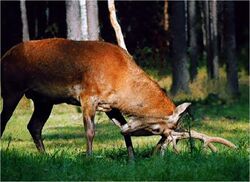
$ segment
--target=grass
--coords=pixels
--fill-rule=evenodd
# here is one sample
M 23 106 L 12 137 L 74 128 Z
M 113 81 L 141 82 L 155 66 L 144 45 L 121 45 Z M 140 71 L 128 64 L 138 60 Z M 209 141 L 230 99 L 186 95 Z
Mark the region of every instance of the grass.
M 191 87 L 192 91 L 191 96 L 186 97 L 182 96 L 175 98 L 176 103 L 183 102 L 184 99 L 192 101 L 192 112 L 195 118 L 192 124 L 192 129 L 211 135 L 223 137 L 231 141 L 236 144 L 238 148 L 236 150 L 232 150 L 217 144 L 219 152 L 213 153 L 207 150 L 203 150 L 200 142 L 196 142 L 196 147 L 193 153 L 190 153 L 186 140 L 178 144 L 181 149 L 181 153 L 177 155 L 169 148 L 163 157 L 157 155 L 151 157 L 151 151 L 159 139 L 159 136 L 145 137 L 134 137 L 133 142 L 136 154 L 136 160 L 129 163 L 123 138 L 120 134 L 119 129 L 111 123 L 103 113 L 98 113 L 96 117 L 96 136 L 94 142 L 94 155 L 91 157 L 85 157 L 85 149 L 86 145 L 81 114 L 77 111 L 76 107 L 69 106 L 65 104 L 55 106 L 51 115 L 43 130 L 43 137 L 47 153 L 42 155 L 37 152 L 30 135 L 26 127 L 32 112 L 28 102 L 25 98 L 20 103 L 8 124 L 1 140 L 1 181 L 13 181 L 17 180 L 28 181 L 63 181 L 116 180 L 133 181 L 138 180 L 143 181 L 154 180 L 152 181 L 169 180 L 207 180 L 212 181 L 216 180 L 231 181 L 243 180 L 248 182 L 249 176 L 249 154 L 250 150 L 249 143 L 249 97 L 248 93 L 249 85 L 246 76 L 242 76 L 240 84 L 242 94 L 239 100 L 229 102 L 224 98 L 220 96 L 215 98 L 203 93 L 203 87 L 199 84 L 205 84 L 205 80 L 194 83 L 198 86 Z M 168 87 L 170 78 L 163 78 L 159 81 L 162 86 Z M 200 93 L 195 98 L 195 92 Z

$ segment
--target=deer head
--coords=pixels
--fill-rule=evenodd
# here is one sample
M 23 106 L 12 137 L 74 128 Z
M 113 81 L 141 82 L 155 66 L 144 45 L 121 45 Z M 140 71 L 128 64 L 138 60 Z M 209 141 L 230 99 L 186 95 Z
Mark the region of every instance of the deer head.
M 183 103 L 175 108 L 175 109 L 171 115 L 164 118 L 147 118 L 141 117 L 143 118 L 138 117 L 134 117 L 130 119 L 128 123 L 126 125 L 120 126 L 122 134 L 127 135 L 127 134 L 133 136 L 138 136 L 159 135 L 167 136 L 171 133 L 169 132 L 177 128 L 179 120 L 188 107 L 192 104 L 190 103 Z
M 200 140 L 204 142 L 204 147 L 210 147 L 211 151 L 216 152 L 217 150 L 215 146 L 211 143 L 219 143 L 224 145 L 230 148 L 238 148 L 234 144 L 227 140 L 223 138 L 217 137 L 213 137 L 191 130 L 192 131 L 179 130 L 177 127 L 181 117 L 185 112 L 187 108 L 192 104 L 190 103 L 184 103 L 176 107 L 172 115 L 168 116 L 165 118 L 138 118 L 136 117 L 131 119 L 126 125 L 120 126 L 122 134 L 126 135 L 137 136 L 160 135 L 163 137 L 158 143 L 155 149 L 155 151 L 160 149 L 163 154 L 169 144 L 172 143 L 174 149 L 178 154 L 177 144 L 177 140 L 186 139 L 191 137 L 191 138 Z

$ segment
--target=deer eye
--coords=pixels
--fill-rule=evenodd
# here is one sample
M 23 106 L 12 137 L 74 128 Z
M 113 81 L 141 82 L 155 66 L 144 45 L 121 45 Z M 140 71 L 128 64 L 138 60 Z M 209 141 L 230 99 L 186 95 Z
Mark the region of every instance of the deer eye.
M 156 133 L 156 134 L 160 132 L 161 132 L 161 130 L 160 125 L 156 124 L 158 125 L 153 125 L 151 129 L 152 129 L 152 133 Z
M 153 132 L 159 133 L 160 131 L 159 127 L 158 129 L 154 129 Z

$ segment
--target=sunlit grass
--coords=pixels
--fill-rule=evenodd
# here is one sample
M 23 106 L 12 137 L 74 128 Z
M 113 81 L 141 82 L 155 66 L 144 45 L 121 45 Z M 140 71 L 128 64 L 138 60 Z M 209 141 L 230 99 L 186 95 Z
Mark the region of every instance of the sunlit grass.
M 133 137 L 133 142 L 136 154 L 136 159 L 134 163 L 129 163 L 123 137 L 120 133 L 119 128 L 112 124 L 104 113 L 97 113 L 95 120 L 96 122 L 96 136 L 94 142 L 94 156 L 89 158 L 85 156 L 86 140 L 85 142 L 83 123 L 81 114 L 75 106 L 64 104 L 54 106 L 53 111 L 43 130 L 43 137 L 47 153 L 43 155 L 38 153 L 26 127 L 33 111 L 32 106 L 27 99 L 22 99 L 7 126 L 4 134 L 1 140 L 1 180 L 43 180 L 47 181 L 52 180 L 88 180 L 155 180 L 153 181 L 162 180 L 207 180 L 211 181 L 216 180 L 248 180 L 249 174 L 249 155 L 250 151 L 249 144 L 249 98 L 248 91 L 249 87 L 248 76 L 240 75 L 241 96 L 239 101 L 227 101 L 223 93 L 219 95 L 217 100 L 207 98 L 208 94 L 209 86 L 205 88 L 206 83 L 206 77 L 205 70 L 200 70 L 197 80 L 190 85 L 191 91 L 190 96 L 183 95 L 173 99 L 179 102 L 186 100 L 191 100 L 192 104 L 191 112 L 194 114 L 194 121 L 192 121 L 192 129 L 213 136 L 223 137 L 233 142 L 238 147 L 235 151 L 221 145 L 216 144 L 219 150 L 216 154 L 207 150 L 203 150 L 201 143 L 197 141 L 195 150 L 191 155 L 188 141 L 182 141 L 178 145 L 181 152 L 177 156 L 170 147 L 166 152 L 164 157 L 158 156 L 151 156 L 152 150 L 160 138 L 159 136 L 143 137 Z M 162 87 L 169 88 L 171 79 L 169 76 L 158 80 Z
M 189 83 L 190 92 L 188 93 L 181 93 L 174 97 L 175 100 L 183 100 L 187 99 L 192 100 L 196 100 L 205 99 L 208 95 L 212 93 L 216 94 L 221 98 L 230 100 L 229 97 L 227 86 L 227 82 L 226 77 L 225 68 L 220 68 L 219 71 L 219 78 L 216 80 L 209 80 L 208 78 L 206 69 L 203 67 L 198 69 L 198 74 L 195 80 L 191 83 Z M 155 76 L 152 78 L 157 79 L 158 79 L 158 82 L 162 88 L 164 88 L 168 91 L 170 90 L 172 83 L 172 79 L 171 75 L 167 75 L 169 76 L 159 77 Z M 247 86 L 249 89 L 249 78 L 244 71 L 240 71 L 242 72 L 239 72 L 240 86 L 241 88 Z

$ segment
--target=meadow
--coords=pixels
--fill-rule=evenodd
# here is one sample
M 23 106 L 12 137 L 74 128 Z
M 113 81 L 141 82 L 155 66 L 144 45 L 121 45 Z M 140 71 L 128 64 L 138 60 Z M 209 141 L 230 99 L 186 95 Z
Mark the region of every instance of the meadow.
M 152 151 L 160 137 L 158 136 L 142 137 L 132 137 L 135 150 L 136 158 L 133 162 L 129 161 L 123 138 L 119 130 L 115 125 L 111 123 L 106 115 L 102 113 L 97 113 L 96 118 L 96 136 L 94 140 L 94 153 L 92 157 L 86 157 L 85 152 L 86 144 L 81 113 L 78 108 L 64 104 L 54 106 L 53 111 L 43 130 L 43 138 L 47 153 L 42 155 L 38 153 L 26 127 L 31 116 L 33 108 L 28 99 L 22 99 L 7 126 L 4 134 L 1 140 L 1 181 L 14 181 L 18 180 L 25 181 L 75 181 L 106 180 L 133 181 L 138 180 L 142 181 L 181 180 L 185 181 L 190 180 L 200 180 L 249 181 L 249 155 L 250 151 L 249 142 L 249 77 L 244 74 L 240 74 L 240 86 L 241 94 L 239 98 L 235 99 L 229 99 L 223 91 L 218 91 L 225 86 L 225 77 L 222 76 L 219 84 L 215 85 L 206 81 L 204 70 L 200 70 L 198 78 L 195 82 L 190 85 L 191 91 L 189 95 L 181 94 L 174 98 L 175 103 L 180 103 L 186 101 L 192 101 L 192 106 L 191 110 L 194 116 L 192 123 L 192 129 L 213 136 L 218 136 L 223 137 L 233 142 L 237 147 L 237 149 L 230 149 L 224 146 L 216 144 L 219 150 L 217 153 L 213 153 L 208 150 L 204 149 L 199 141 L 195 141 L 195 149 L 191 154 L 189 146 L 187 141 L 183 141 L 178 144 L 181 152 L 177 155 L 170 146 L 163 156 L 158 155 L 152 156 Z M 155 78 L 163 88 L 169 89 L 171 78 L 167 76 Z M 213 89 L 218 90 L 216 94 L 208 94 L 208 91 L 213 93 Z

